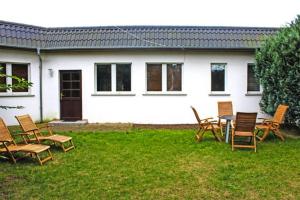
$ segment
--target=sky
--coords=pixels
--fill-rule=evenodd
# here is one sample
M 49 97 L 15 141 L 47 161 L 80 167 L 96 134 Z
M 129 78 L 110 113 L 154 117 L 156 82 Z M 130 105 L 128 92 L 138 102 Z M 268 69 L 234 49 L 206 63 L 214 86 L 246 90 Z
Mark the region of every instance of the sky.
M 288 24 L 300 14 L 300 0 L 146 0 L 51 0 L 1 0 L 0 20 L 16 22 L 47 27 L 78 26 L 95 26 L 118 25 L 189 25 L 212 26 L 244 26 L 267 27 L 281 27 Z

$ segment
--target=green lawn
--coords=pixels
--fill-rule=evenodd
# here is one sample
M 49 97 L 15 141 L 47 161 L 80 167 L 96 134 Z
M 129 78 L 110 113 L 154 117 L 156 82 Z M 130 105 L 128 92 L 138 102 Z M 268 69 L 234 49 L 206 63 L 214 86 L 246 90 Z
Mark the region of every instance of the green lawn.
M 212 137 L 207 137 L 200 143 L 194 142 L 194 130 L 142 130 L 132 129 L 127 135 L 125 131 L 90 133 L 60 132 L 64 134 L 72 136 L 77 148 L 67 153 L 63 153 L 58 149 L 52 149 L 55 160 L 47 162 L 44 166 L 40 166 L 30 158 L 19 161 L 16 165 L 0 160 L 0 199 L 225 199 L 300 199 L 300 140 L 289 140 L 282 142 L 272 137 L 267 141 L 259 145 L 257 154 L 250 150 L 237 150 L 232 152 L 229 144 L 215 142 Z

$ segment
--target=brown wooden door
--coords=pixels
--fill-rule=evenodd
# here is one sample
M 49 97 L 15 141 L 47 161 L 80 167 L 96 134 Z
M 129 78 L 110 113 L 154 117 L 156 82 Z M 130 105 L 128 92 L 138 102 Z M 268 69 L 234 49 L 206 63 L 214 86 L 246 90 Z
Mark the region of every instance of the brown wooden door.
M 82 118 L 82 85 L 81 74 L 81 70 L 61 70 L 60 73 L 60 115 L 61 120 L 72 121 L 77 120 L 81 120 Z

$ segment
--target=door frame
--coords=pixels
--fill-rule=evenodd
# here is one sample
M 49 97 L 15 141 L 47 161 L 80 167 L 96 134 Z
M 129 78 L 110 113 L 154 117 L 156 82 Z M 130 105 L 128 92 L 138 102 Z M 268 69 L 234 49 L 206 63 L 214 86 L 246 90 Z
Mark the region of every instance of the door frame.
M 61 76 L 61 72 L 79 72 L 80 78 L 80 104 L 81 106 L 80 119 L 75 119 L 78 120 L 82 120 L 82 112 L 83 108 L 82 99 L 82 70 L 80 69 L 73 69 L 69 70 L 59 70 L 59 90 L 58 94 L 59 102 L 59 107 L 60 115 L 59 113 L 60 119 L 61 120 L 69 121 L 65 119 L 62 119 L 62 111 L 61 94 L 62 87 Z

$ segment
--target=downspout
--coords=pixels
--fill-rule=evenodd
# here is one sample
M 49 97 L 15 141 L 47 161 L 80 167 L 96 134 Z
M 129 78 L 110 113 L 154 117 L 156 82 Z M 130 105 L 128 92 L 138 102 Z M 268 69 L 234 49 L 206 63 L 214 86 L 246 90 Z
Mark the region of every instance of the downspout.
M 43 122 L 43 92 L 42 88 L 43 84 L 41 83 L 43 83 L 42 78 L 42 59 L 40 53 L 40 48 L 37 48 L 37 55 L 39 59 L 39 86 L 40 84 L 39 90 L 40 96 L 39 94 L 40 108 L 40 122 Z

